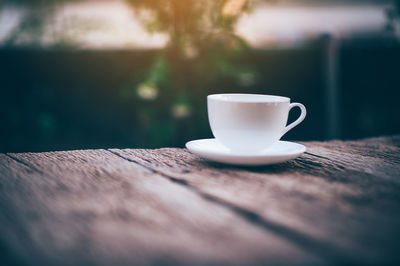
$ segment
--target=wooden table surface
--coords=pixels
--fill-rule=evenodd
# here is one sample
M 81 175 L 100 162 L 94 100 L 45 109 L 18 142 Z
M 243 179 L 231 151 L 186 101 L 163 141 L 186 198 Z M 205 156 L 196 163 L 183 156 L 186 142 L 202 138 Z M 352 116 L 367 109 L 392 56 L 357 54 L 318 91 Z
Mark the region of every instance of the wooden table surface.
M 400 135 L 353 141 L 303 142 L 309 150 L 300 157 L 282 164 L 248 168 L 231 166 L 207 162 L 183 149 L 169 148 L 152 150 L 130 149 L 83 150 L 37 153 L 0 154 L 0 265 L 62 265 L 225 264 L 244 265 L 259 264 L 284 265 L 367 264 L 400 263 Z

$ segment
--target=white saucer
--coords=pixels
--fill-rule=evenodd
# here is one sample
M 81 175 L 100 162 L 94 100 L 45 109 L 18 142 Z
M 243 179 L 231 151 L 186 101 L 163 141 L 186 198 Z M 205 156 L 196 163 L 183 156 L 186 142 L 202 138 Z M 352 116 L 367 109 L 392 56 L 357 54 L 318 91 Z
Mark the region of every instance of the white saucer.
M 261 152 L 253 154 L 243 154 L 231 151 L 220 143 L 215 139 L 201 139 L 187 142 L 186 145 L 189 151 L 205 159 L 222 163 L 242 165 L 263 165 L 279 163 L 296 158 L 306 151 L 306 147 L 300 144 L 286 141 L 280 141 L 269 148 Z

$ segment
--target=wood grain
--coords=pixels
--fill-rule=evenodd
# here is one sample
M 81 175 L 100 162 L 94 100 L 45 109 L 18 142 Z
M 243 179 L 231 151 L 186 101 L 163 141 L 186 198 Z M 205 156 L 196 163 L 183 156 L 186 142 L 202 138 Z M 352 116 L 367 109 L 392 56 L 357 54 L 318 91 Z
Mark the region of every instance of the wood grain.
M 203 160 L 185 150 L 179 149 L 141 150 L 110 150 L 116 154 L 144 166 L 190 188 L 210 200 L 233 210 L 246 219 L 265 230 L 270 231 L 313 253 L 321 255 L 331 261 L 341 263 L 391 263 L 399 261 L 398 247 L 400 232 L 400 185 L 400 137 L 378 138 L 348 142 L 341 141 L 304 143 L 309 151 L 300 158 L 282 164 L 256 168 L 241 168 L 210 163 Z
M 154 150 L 136 149 L 84 150 L 38 153 L 0 154 L 0 265 L 79 265 L 228 264 L 237 265 L 266 264 L 276 265 L 371 264 L 399 264 L 400 206 L 400 135 L 354 141 L 304 142 L 309 151 L 297 159 L 276 165 L 245 168 L 207 162 L 183 149 L 167 148 Z
M 90 265 L 175 264 L 237 264 L 241 265 L 269 263 L 276 265 L 299 264 L 326 264 L 327 260 L 300 247 L 272 232 L 256 226 L 231 209 L 210 200 L 181 184 L 173 181 L 158 173 L 123 158 L 105 150 L 75 151 L 0 155 L 0 247 L 2 251 L 1 262 L 11 265 Z

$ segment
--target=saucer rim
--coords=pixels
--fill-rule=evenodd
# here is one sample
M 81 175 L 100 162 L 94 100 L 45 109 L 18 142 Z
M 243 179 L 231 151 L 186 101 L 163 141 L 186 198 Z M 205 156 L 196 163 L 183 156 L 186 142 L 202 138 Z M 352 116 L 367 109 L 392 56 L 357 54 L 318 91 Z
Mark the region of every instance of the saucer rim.
M 275 154 L 260 152 L 262 153 L 236 153 L 231 151 L 227 152 L 211 152 L 212 153 L 216 155 L 221 155 L 230 157 L 235 158 L 241 157 L 252 158 L 256 158 L 275 157 L 293 155 L 300 155 L 304 153 L 307 149 L 305 145 L 296 142 L 279 140 L 278 143 L 288 144 L 293 145 L 293 144 L 297 146 L 302 149 L 291 152 L 280 154 Z M 217 141 L 216 138 L 207 138 L 205 139 L 199 139 L 193 140 L 186 142 L 185 146 L 189 151 L 193 151 L 192 150 L 200 155 L 206 151 L 206 152 L 210 152 L 209 150 L 201 150 L 188 146 L 192 143 L 202 141 Z

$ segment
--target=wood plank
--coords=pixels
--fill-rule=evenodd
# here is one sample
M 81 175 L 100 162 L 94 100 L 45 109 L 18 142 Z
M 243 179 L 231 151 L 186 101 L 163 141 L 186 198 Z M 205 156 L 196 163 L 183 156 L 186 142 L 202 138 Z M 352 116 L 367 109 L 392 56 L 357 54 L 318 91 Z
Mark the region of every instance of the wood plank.
M 26 239 L 29 238 L 28 226 L 24 225 L 26 217 L 32 214 L 29 210 L 25 210 L 25 213 L 21 213 L 18 209 L 18 206 L 24 206 L 27 200 L 33 204 L 34 200 L 30 198 L 28 193 L 30 184 L 30 178 L 23 182 L 20 176 L 30 176 L 35 173 L 32 169 L 22 164 L 17 162 L 6 155 L 0 153 L 0 265 L 24 265 L 30 261 L 36 261 L 38 265 L 44 262 L 37 254 L 35 246 L 27 245 Z M 13 171 L 9 171 L 9 167 L 13 167 Z M 12 190 L 12 193 L 7 192 Z
M 1 259 L 28 265 L 119 265 L 168 263 L 173 264 L 255 264 L 268 262 L 275 265 L 298 264 L 325 264 L 325 259 L 309 252 L 274 233 L 253 224 L 231 209 L 206 199 L 195 191 L 181 184 L 174 182 L 155 172 L 103 150 L 87 150 L 85 151 L 73 151 L 0 155 L 0 242 L 8 249 L 9 258 Z
M 395 136 L 391 137 L 372 138 L 362 141 L 346 141 L 314 142 L 308 142 L 307 145 L 309 145 L 308 153 L 326 158 L 333 161 L 340 166 L 350 170 L 361 171 L 370 174 L 389 179 L 393 182 L 400 182 L 400 181 L 395 174 L 398 171 L 400 162 L 400 136 Z
M 185 150 L 170 148 L 152 150 L 112 149 L 111 151 L 126 159 L 136 162 L 171 179 L 197 189 L 199 193 L 222 205 L 228 206 L 233 210 L 258 224 L 259 226 L 276 233 L 290 241 L 333 260 L 340 257 L 345 261 L 364 263 L 400 262 L 398 250 L 400 231 L 400 145 L 399 136 L 348 142 L 341 141 L 305 143 L 309 151 L 298 159 L 277 165 L 249 168 L 229 166 L 207 162 Z

